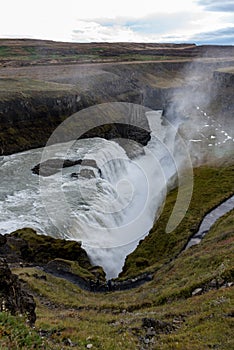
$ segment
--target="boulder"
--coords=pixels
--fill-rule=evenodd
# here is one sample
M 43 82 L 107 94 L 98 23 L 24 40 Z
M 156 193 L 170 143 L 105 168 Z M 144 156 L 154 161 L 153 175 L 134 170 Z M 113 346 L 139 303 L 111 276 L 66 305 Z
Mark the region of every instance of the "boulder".
M 82 177 L 88 179 L 95 178 L 95 174 L 93 170 L 89 169 L 81 169 L 81 170 L 78 175 L 80 177 Z
M 80 172 L 75 172 L 71 173 L 71 177 L 77 179 L 81 177 L 89 179 L 94 178 L 96 177 L 95 172 L 91 169 L 81 169 Z M 98 168 L 98 174 L 101 178 L 102 177 L 102 173 L 100 168 Z
M 174 325 L 168 322 L 167 322 L 152 318 L 143 318 L 142 321 L 142 328 L 146 328 L 148 332 L 150 329 L 151 333 L 153 331 L 156 333 L 163 333 L 167 334 L 174 330 Z
M 201 288 L 197 288 L 192 292 L 192 296 L 201 295 L 203 291 L 203 289 Z
M 89 166 L 95 168 L 99 169 L 98 168 L 96 161 L 92 159 L 83 159 L 80 164 L 83 166 Z

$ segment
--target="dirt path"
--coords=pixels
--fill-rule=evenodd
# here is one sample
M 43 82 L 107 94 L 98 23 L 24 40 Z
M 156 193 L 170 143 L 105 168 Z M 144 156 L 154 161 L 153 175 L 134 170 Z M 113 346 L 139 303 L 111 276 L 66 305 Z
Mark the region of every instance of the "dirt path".
M 226 62 L 234 62 L 234 57 L 223 57 L 211 58 L 204 57 L 202 58 L 193 58 L 175 59 L 171 59 L 136 61 L 114 61 L 114 60 L 98 62 L 78 62 L 54 64 L 34 65 L 30 66 L 18 67 L 9 67 L 11 66 L 1 67 L 0 65 L 0 77 L 10 78 L 11 77 L 17 78 L 18 77 L 24 77 L 31 78 L 38 77 L 39 73 L 43 79 L 43 71 L 50 71 L 58 74 L 62 71 L 71 70 L 83 70 L 87 71 L 94 72 L 103 68 L 107 66 L 136 65 L 141 64 L 157 64 L 159 65 L 163 63 L 178 63 L 201 62 L 205 63 Z

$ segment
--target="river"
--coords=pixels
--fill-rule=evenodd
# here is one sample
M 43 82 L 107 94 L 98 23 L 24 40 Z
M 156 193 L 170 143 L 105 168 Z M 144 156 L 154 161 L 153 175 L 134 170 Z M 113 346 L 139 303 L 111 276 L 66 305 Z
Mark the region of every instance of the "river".
M 168 189 L 180 182 L 181 172 L 186 168 L 191 187 L 188 192 L 178 205 L 182 216 L 175 213 L 168 224 L 168 231 L 172 230 L 181 220 L 188 207 L 192 192 L 192 165 L 189 150 L 197 140 L 190 138 L 186 144 L 178 135 L 178 130 L 181 124 L 171 125 L 163 121 L 161 111 L 149 111 L 147 116 L 151 131 L 151 140 L 136 157 L 130 158 L 118 142 L 99 138 L 86 139 L 50 146 L 49 150 L 50 158 L 64 158 L 64 149 L 67 157 L 72 160 L 81 159 L 88 159 L 95 160 L 97 167 L 77 165 L 62 169 L 58 172 L 48 177 L 42 177 L 32 173 L 31 169 L 44 157 L 45 149 L 41 148 L 7 156 L 1 157 L 0 162 L 1 179 L 0 188 L 0 233 L 5 234 L 24 227 L 31 227 L 39 233 L 55 237 L 81 241 L 93 263 L 103 266 L 108 278 L 116 277 L 121 270 L 127 255 L 134 250 L 139 242 L 149 231 L 163 206 Z M 72 173 L 82 174 L 81 169 L 89 171 L 84 176 L 72 177 Z M 208 123 L 205 119 L 202 128 Z M 206 135 L 207 144 L 211 142 Z

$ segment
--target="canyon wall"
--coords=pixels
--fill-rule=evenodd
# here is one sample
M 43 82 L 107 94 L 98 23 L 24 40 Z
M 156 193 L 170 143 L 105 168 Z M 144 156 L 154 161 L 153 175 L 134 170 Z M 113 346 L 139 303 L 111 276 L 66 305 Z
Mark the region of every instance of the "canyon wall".
M 145 106 L 154 109 L 163 109 L 165 115 L 169 120 L 176 117 L 176 113 L 190 113 L 189 109 L 199 104 L 212 111 L 215 102 L 215 109 L 220 116 L 230 118 L 230 107 L 233 111 L 233 86 L 234 82 L 232 68 L 233 62 L 231 57 L 230 60 L 214 60 L 174 62 L 155 62 L 99 64 L 77 65 L 50 65 L 41 67 L 37 66 L 33 67 L 4 68 L 0 69 L 0 104 L 0 154 L 5 155 L 45 145 L 50 135 L 58 125 L 73 113 L 94 105 L 106 102 L 128 102 Z

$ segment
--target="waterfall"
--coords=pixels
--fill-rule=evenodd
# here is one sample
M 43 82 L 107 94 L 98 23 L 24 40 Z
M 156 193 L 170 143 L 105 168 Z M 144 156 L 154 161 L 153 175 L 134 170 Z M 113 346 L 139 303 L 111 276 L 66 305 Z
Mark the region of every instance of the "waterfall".
M 118 112 L 119 107 L 123 116 L 128 112 L 129 121 L 125 124 L 137 123 L 138 118 L 141 127 L 145 127 L 142 115 L 144 111 L 151 131 L 151 139 L 146 146 L 139 146 L 132 139 L 128 149 L 134 149 L 130 158 L 125 151 L 126 141 L 122 143 L 118 139 L 106 140 L 101 138 L 85 139 L 54 144 L 41 149 L 36 149 L 0 158 L 1 183 L 0 190 L 0 233 L 5 234 L 24 227 L 34 228 L 38 233 L 55 237 L 81 241 L 91 260 L 95 264 L 103 266 L 108 278 L 116 277 L 121 270 L 127 255 L 137 247 L 139 241 L 147 235 L 161 211 L 168 190 L 173 186 L 178 185 L 177 200 L 165 231 L 171 232 L 178 224 L 188 208 L 192 190 L 192 167 L 187 150 L 191 153 L 195 164 L 201 157 L 219 157 L 233 149 L 233 139 L 215 120 L 197 107 L 198 114 L 180 122 L 178 118 L 173 126 L 162 117 L 161 111 L 146 111 L 131 105 L 128 110 L 124 104 L 111 104 L 110 109 L 105 103 L 104 108 L 106 119 Z M 82 164 L 78 164 L 59 170 L 52 175 L 44 177 L 33 174 L 31 170 L 37 163 L 49 159 L 87 160 Z M 92 106 L 93 125 L 96 125 L 96 114 Z M 97 110 L 99 116 L 102 110 L 101 105 Z M 220 143 L 222 143 L 222 152 L 220 153 Z M 88 118 L 89 110 L 84 116 Z
M 0 199 L 1 217 L 1 233 L 6 233 L 26 226 L 34 228 L 40 233 L 57 237 L 81 241 L 93 263 L 103 266 L 108 278 L 116 277 L 121 270 L 126 256 L 135 249 L 140 239 L 147 235 L 165 199 L 168 182 L 173 180 L 177 170 L 175 164 L 173 152 L 176 139 L 176 129 L 169 130 L 168 125 L 163 125 L 160 111 L 146 113 L 152 133 L 150 141 L 141 154 L 130 160 L 123 148 L 115 141 L 110 141 L 99 138 L 80 140 L 47 147 L 46 151 L 41 149 L 33 150 L 5 157 L 1 161 L 1 170 L 2 180 L 6 188 L 1 187 Z M 83 164 L 61 169 L 59 172 L 47 177 L 39 177 L 32 174 L 30 169 L 42 158 L 43 151 L 48 159 L 58 158 L 67 159 L 75 159 L 80 158 L 97 162 L 95 167 Z M 79 173 L 81 168 L 89 170 L 93 176 L 73 178 L 70 173 Z M 11 183 L 9 187 L 9 176 Z
M 105 167 L 104 176 L 111 184 L 115 186 L 121 181 L 126 181 L 130 186 L 131 197 L 123 198 L 117 186 L 116 191 L 123 200 L 124 206 L 120 213 L 118 225 L 110 231 L 109 243 L 112 242 L 112 237 L 116 237 L 115 246 L 110 244 L 105 248 L 100 242 L 95 246 L 84 243 L 85 248 L 94 263 L 103 266 L 107 274 L 107 278 L 116 277 L 121 270 L 126 256 L 135 249 L 138 244 L 140 239 L 144 238 L 149 232 L 163 205 L 167 192 L 167 187 L 174 186 L 177 182 L 177 176 L 180 171 L 179 168 L 183 169 L 188 155 L 185 155 L 178 136 L 179 122 L 175 127 L 163 121 L 161 111 L 146 112 L 151 131 L 151 139 L 146 147 L 144 147 L 144 154 L 130 160 L 126 156 L 121 159 L 113 157 L 113 152 L 111 163 L 104 161 Z M 180 156 L 175 154 L 176 147 L 180 147 L 179 152 Z M 112 220 L 116 217 L 116 213 L 113 213 Z
M 167 186 L 169 182 L 175 182 L 175 177 L 177 170 L 173 154 L 176 140 L 177 128 L 168 128 L 167 124 L 163 126 L 162 121 L 161 111 L 147 112 L 147 116 L 152 133 L 150 142 L 144 148 L 144 154 L 133 159 L 129 159 L 120 147 L 112 141 L 111 144 L 112 149 L 111 152 L 102 149 L 100 156 L 95 148 L 96 160 L 101 170 L 107 186 L 108 200 L 107 207 L 109 212 L 113 210 L 109 218 L 113 227 L 109 227 L 107 222 L 102 222 L 102 227 L 95 227 L 95 231 L 91 235 L 92 228 L 89 224 L 94 221 L 90 218 L 85 222 L 89 227 L 89 231 L 90 241 L 81 239 L 84 247 L 90 256 L 93 263 L 103 266 L 107 274 L 107 278 L 116 277 L 121 270 L 126 256 L 135 249 L 140 240 L 147 235 L 154 222 L 156 215 L 159 215 L 160 209 L 165 199 L 167 191 Z M 89 214 L 100 219 L 100 210 L 96 211 L 102 204 L 96 193 L 97 208 L 93 202 L 91 207 L 96 209 Z M 112 207 L 113 194 L 117 196 L 114 202 L 116 206 Z M 90 152 L 88 156 L 92 156 Z M 111 184 L 111 191 L 109 187 Z

